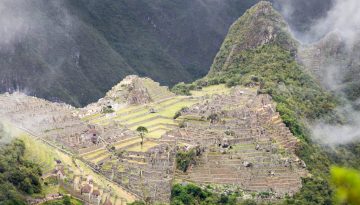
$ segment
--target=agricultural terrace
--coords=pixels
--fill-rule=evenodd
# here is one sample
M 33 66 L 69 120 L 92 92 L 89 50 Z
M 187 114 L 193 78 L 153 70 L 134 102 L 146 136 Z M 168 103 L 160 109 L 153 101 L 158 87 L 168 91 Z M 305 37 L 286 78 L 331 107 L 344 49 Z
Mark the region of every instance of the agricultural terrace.
M 10 124 L 6 124 L 7 129 L 11 128 L 11 133 L 16 137 L 24 141 L 26 148 L 26 156 L 28 160 L 33 161 L 37 163 L 41 166 L 43 173 L 46 174 L 54 170 L 56 164 L 55 160 L 59 160 L 72 172 L 67 172 L 67 178 L 72 178 L 76 176 L 82 176 L 85 178 L 90 175 L 92 176 L 94 181 L 97 185 L 99 189 L 111 188 L 112 194 L 108 196 L 111 201 L 116 201 L 116 198 L 123 198 L 127 200 L 127 202 L 131 202 L 135 200 L 134 196 L 130 194 L 116 184 L 108 180 L 103 176 L 95 172 L 84 163 L 80 160 L 74 158 L 44 143 L 38 138 L 27 133 L 15 127 Z M 49 185 L 43 185 L 43 192 L 39 195 L 45 196 L 50 194 L 54 194 L 65 191 L 61 187 L 57 186 Z M 121 205 L 121 201 L 117 200 L 117 205 Z
M 116 122 L 134 131 L 140 126 L 146 127 L 148 131 L 145 136 L 146 139 L 159 139 L 164 134 L 175 127 L 178 127 L 180 121 L 174 120 L 174 116 L 181 108 L 188 107 L 200 102 L 205 98 L 217 94 L 226 94 L 230 92 L 230 89 L 225 87 L 225 85 L 215 85 L 204 88 L 201 90 L 192 91 L 191 96 L 171 96 L 165 99 L 161 99 L 155 102 L 143 105 L 131 105 L 116 111 L 115 114 L 108 115 L 106 114 L 96 114 L 84 117 L 82 120 L 99 125 L 107 125 L 113 122 Z M 139 137 L 135 137 L 116 142 L 112 145 L 117 150 L 142 152 L 146 152 L 150 148 L 156 146 L 156 142 L 145 142 L 143 146 L 140 146 L 141 138 Z M 104 163 L 111 155 L 105 147 L 88 153 L 81 156 L 86 160 L 94 164 Z
M 116 111 L 116 113 L 111 115 L 103 114 L 96 114 L 84 117 L 83 120 L 92 123 L 102 125 L 107 125 L 114 121 L 126 126 L 128 128 L 135 131 L 137 127 L 142 126 L 146 127 L 149 132 L 145 137 L 152 138 L 159 138 L 166 132 L 175 127 L 180 123 L 173 119 L 175 113 L 184 107 L 189 107 L 201 101 L 205 97 L 209 97 L 215 94 L 228 94 L 231 90 L 224 85 L 215 85 L 213 86 L 206 87 L 200 90 L 191 91 L 191 96 L 174 96 L 147 104 L 143 105 L 131 105 Z M 155 112 L 151 112 L 152 109 Z
M 178 127 L 181 121 L 174 119 L 175 114 L 184 107 L 189 107 L 200 102 L 204 99 L 210 97 L 215 94 L 228 94 L 231 90 L 224 85 L 215 85 L 213 86 L 206 87 L 201 90 L 192 91 L 191 96 L 176 96 L 171 94 L 167 94 L 166 98 L 160 93 L 155 93 L 156 89 L 152 89 L 151 95 L 158 97 L 159 100 L 145 105 L 130 105 L 118 110 L 111 114 L 103 114 L 97 113 L 83 118 L 83 120 L 87 122 L 104 126 L 114 122 L 126 127 L 131 130 L 135 131 L 140 126 L 146 127 L 148 131 L 145 135 L 144 144 L 141 145 L 142 140 L 140 136 L 127 138 L 116 142 L 110 145 L 117 151 L 114 153 L 125 152 L 145 152 L 158 144 L 152 140 L 160 139 L 162 135 L 176 127 Z M 90 151 L 79 156 L 94 165 L 107 164 L 115 154 L 103 147 L 102 148 Z M 160 89 L 158 92 L 165 92 L 169 93 L 169 91 Z

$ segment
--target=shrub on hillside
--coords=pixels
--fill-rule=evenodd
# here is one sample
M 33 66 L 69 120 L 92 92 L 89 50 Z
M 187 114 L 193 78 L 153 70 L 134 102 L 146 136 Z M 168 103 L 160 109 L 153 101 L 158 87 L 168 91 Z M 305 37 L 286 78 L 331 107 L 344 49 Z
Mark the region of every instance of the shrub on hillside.
M 102 113 L 105 114 L 114 113 L 115 112 L 113 108 L 110 106 L 106 106 L 102 108 Z
M 188 150 L 190 151 L 178 151 L 176 155 L 176 163 L 177 169 L 182 170 L 180 171 L 186 172 L 190 166 L 190 165 L 195 163 L 196 151 L 193 149 Z

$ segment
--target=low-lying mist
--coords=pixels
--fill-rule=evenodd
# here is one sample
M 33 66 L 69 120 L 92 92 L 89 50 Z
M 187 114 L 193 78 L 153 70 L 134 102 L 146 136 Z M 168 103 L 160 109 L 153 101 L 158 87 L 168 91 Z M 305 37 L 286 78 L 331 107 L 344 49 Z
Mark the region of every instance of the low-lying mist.
M 321 69 L 320 80 L 325 88 L 332 92 L 342 101 L 341 105 L 336 110 L 343 118 L 344 124 L 331 124 L 321 121 L 314 124 L 312 128 L 314 140 L 322 144 L 331 146 L 342 145 L 360 141 L 360 112 L 356 110 L 353 106 L 360 99 L 350 100 L 344 92 L 344 87 L 346 87 L 346 78 L 349 78 L 349 69 L 354 74 L 359 75 L 359 66 L 354 53 L 359 50 L 354 49 L 359 45 L 360 23 L 360 0 L 333 0 L 331 8 L 327 11 L 326 15 L 314 21 L 308 29 L 304 32 L 294 31 L 294 36 L 305 46 L 311 46 L 318 43 L 320 39 L 325 38 L 330 34 L 335 35 L 344 46 L 337 51 L 328 55 L 325 55 L 326 61 Z M 289 20 L 296 9 L 291 2 L 295 1 L 289 1 L 282 5 L 282 14 Z M 340 62 L 339 55 L 342 55 L 345 62 Z M 330 49 L 332 41 L 322 41 L 329 44 Z M 360 80 L 353 76 L 352 81 Z M 324 50 L 323 52 L 328 52 Z
M 34 79 L 38 79 L 38 82 L 44 90 L 51 86 L 53 81 L 61 76 L 61 67 L 66 61 L 69 51 L 68 47 L 72 47 L 76 48 L 70 34 L 76 32 L 75 21 L 66 8 L 64 0 L 49 1 L 41 0 L 0 0 L 0 63 L 2 67 L 0 71 L 0 86 L 2 92 L 18 90 L 29 94 L 35 93 L 38 86 L 29 86 Z

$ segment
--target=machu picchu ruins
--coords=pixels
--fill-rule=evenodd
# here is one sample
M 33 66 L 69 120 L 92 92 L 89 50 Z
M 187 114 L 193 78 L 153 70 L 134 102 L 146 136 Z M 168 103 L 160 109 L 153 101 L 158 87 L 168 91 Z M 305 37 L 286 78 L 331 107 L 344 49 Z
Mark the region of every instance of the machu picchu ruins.
M 117 85 L 97 102 L 83 108 L 75 108 L 66 104 L 54 103 L 34 97 L 30 97 L 20 93 L 4 94 L 0 96 L 0 106 L 1 116 L 10 124 L 27 133 L 33 138 L 73 158 L 73 165 L 64 163 L 47 173 L 47 177 L 52 176 L 58 177 L 75 194 L 92 204 L 101 204 L 110 203 L 123 204 L 136 199 L 156 202 L 169 203 L 171 188 L 174 182 L 190 182 L 202 185 L 226 185 L 238 188 L 246 192 L 272 192 L 275 199 L 295 194 L 301 187 L 301 178 L 307 175 L 306 164 L 295 155 L 297 140 L 285 125 L 276 111 L 274 103 L 269 95 L 258 94 L 258 87 L 240 87 L 228 88 L 224 85 L 215 85 L 192 91 L 190 96 L 176 95 L 148 78 L 129 76 Z M 79 163 L 91 169 L 93 174 L 102 177 L 132 197 L 128 198 L 111 194 L 107 187 L 88 179 L 92 175 L 82 173 Z M 178 151 L 187 152 L 191 150 L 196 150 L 195 160 L 183 170 L 178 169 L 176 161 Z M 136 131 L 139 126 L 144 126 L 147 130 L 143 137 Z M 107 107 L 110 111 L 104 111 Z
M 315 205 L 360 204 L 360 37 L 360 0 L 246 0 L 198 0 L 160 1 L 110 0 L 106 1 L 86 0 L 0 0 L 0 205 Z

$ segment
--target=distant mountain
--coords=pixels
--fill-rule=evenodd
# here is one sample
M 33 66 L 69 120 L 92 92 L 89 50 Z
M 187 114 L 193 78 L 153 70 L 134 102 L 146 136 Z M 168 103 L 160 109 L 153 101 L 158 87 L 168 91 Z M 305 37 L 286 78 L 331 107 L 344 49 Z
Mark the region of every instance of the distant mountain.
M 178 0 L 172 1 L 150 0 L 106 0 L 98 1 L 94 0 L 28 1 L 22 0 L 14 1 L 4 0 L 0 7 L 8 8 L 1 13 L 0 30 L 1 37 L 0 42 L 0 92 L 21 90 L 33 95 L 56 101 L 63 101 L 76 106 L 81 106 L 95 101 L 104 95 L 106 91 L 126 76 L 132 74 L 149 77 L 163 84 L 170 86 L 182 81 L 190 82 L 206 74 L 231 24 L 258 0 L 222 0 Z M 303 27 L 294 23 L 303 17 L 296 15 L 296 19 L 290 20 L 297 27 Z M 318 15 L 318 9 L 313 9 L 305 12 Z M 280 0 L 273 0 L 280 5 L 288 5 Z M 316 8 L 322 8 L 320 3 L 316 3 Z M 304 15 L 308 18 L 314 15 Z
M 299 49 L 299 59 L 304 65 L 306 69 L 316 77 L 323 86 L 330 90 L 347 98 L 358 110 L 360 107 L 360 93 L 359 89 L 360 85 L 360 63 L 359 59 L 360 47 L 360 40 L 355 40 L 350 46 L 343 37 L 338 32 L 332 32 L 327 35 L 321 40 L 309 45 L 304 46 Z
M 95 1 L 95 0 L 29 1 L 20 0 L 15 2 L 5 1 L 0 6 L 8 7 L 10 12 L 2 13 L 3 34 L 8 34 L 13 37 L 11 42 L 0 43 L 0 91 L 4 92 L 18 89 L 37 96 L 52 100 L 64 101 L 76 106 L 84 105 L 94 101 L 103 96 L 105 92 L 127 75 L 134 74 L 150 77 L 164 84 L 172 85 L 180 81 L 191 81 L 206 74 L 213 58 L 227 31 L 229 25 L 248 8 L 258 1 L 256 0 L 244 1 L 238 0 L 215 1 L 209 0 L 185 0 L 168 1 L 122 0 L 118 1 L 112 0 Z M 8 28 L 16 30 L 11 34 Z M 12 25 L 7 25 L 7 19 Z

